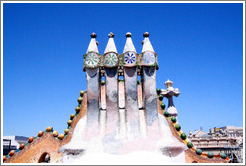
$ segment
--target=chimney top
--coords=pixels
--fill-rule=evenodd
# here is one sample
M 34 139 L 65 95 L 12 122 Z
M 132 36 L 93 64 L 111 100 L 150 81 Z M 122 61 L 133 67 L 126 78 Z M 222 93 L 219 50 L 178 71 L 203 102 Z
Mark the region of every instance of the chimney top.
M 126 35 L 126 37 L 132 37 L 132 34 L 129 32 L 127 32 Z
M 149 33 L 147 32 L 146 31 L 143 35 L 143 37 L 149 37 Z
M 92 33 L 91 36 L 91 38 L 96 38 L 97 37 L 96 33 Z
M 109 38 L 114 38 L 114 33 L 112 32 L 111 31 L 108 35 Z

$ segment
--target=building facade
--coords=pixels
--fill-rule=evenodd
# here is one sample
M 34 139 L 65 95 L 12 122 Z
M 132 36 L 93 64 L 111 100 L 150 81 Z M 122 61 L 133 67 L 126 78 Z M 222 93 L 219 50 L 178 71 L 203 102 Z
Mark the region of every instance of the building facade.
M 7 155 L 11 150 L 15 150 L 19 148 L 20 144 L 25 143 L 27 142 L 28 138 L 28 137 L 21 136 L 17 136 L 13 135 L 14 136 L 3 136 L 3 155 Z
M 215 153 L 219 153 L 223 152 L 224 153 L 235 162 L 243 162 L 243 127 L 226 126 L 218 128 L 216 127 L 209 129 L 209 133 L 206 132 L 201 129 L 194 132 L 190 132 L 188 137 L 195 147 L 200 149 L 205 152 L 209 151 Z

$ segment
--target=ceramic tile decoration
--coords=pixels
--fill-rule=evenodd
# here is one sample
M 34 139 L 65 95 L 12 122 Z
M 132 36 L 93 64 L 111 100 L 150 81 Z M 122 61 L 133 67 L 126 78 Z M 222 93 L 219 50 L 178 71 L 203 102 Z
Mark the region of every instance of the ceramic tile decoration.
M 90 68 L 94 68 L 98 66 L 99 62 L 99 58 L 97 54 L 92 52 L 90 53 L 88 53 L 85 58 L 85 61 L 84 62 L 86 67 Z
M 155 63 L 155 55 L 154 54 L 150 52 L 146 52 L 146 54 L 145 52 L 142 59 L 144 64 L 145 65 L 154 65 Z
M 118 59 L 117 54 L 113 53 L 107 53 L 105 56 L 105 62 L 104 60 L 105 66 L 112 67 L 116 66 L 118 62 Z
M 124 58 L 124 62 L 127 64 L 132 65 L 136 64 L 136 56 L 134 52 L 129 52 L 125 54 Z

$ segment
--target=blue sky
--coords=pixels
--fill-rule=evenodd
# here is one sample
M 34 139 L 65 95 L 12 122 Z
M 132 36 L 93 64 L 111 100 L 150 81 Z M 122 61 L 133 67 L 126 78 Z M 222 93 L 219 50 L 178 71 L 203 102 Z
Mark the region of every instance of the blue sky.
M 13 135 L 36 136 L 39 131 L 51 126 L 61 134 L 67 126 L 67 121 L 77 105 L 77 99 L 81 90 L 86 90 L 86 79 L 85 74 L 82 70 L 83 66 L 83 55 L 86 51 L 90 40 L 90 34 L 96 31 L 99 44 L 99 52 L 103 54 L 108 39 L 107 34 L 112 31 L 115 35 L 115 41 L 118 53 L 122 54 L 126 38 L 126 32 L 132 32 L 132 39 L 138 53 L 140 53 L 142 48 L 143 33 L 147 31 L 150 35 L 150 40 L 155 51 L 158 55 L 159 67 L 157 74 L 157 88 L 165 88 L 164 83 L 168 78 L 174 82 L 173 86 L 181 91 L 180 97 L 174 99 L 174 103 L 178 111 L 178 120 L 184 132 L 194 131 L 202 126 L 205 131 L 216 126 L 220 127 L 228 125 L 243 126 L 243 4 L 223 4 L 219 3 L 205 4 L 85 4 L 10 4 L 4 3 L 3 8 L 3 135 Z M 167 98 L 163 101 L 167 106 Z

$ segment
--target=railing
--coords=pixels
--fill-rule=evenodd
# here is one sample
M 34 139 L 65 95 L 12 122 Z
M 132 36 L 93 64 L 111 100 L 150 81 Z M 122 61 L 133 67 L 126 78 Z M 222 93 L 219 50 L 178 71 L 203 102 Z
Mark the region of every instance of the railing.
M 231 145 L 230 144 L 222 143 L 216 144 L 218 143 L 197 143 L 199 144 L 194 143 L 195 146 L 198 147 L 230 147 Z

